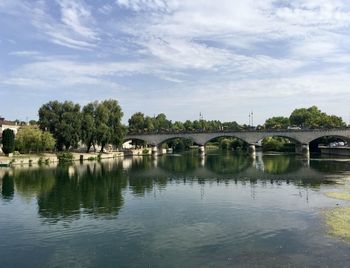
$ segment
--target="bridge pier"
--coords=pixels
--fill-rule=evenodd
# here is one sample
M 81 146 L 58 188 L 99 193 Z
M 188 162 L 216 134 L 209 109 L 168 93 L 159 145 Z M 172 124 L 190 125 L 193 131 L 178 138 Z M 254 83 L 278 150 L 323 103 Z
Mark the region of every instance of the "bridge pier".
M 295 149 L 296 154 L 304 155 L 305 156 L 309 157 L 310 153 L 309 144 L 296 144 Z
M 152 154 L 153 156 L 157 156 L 158 154 L 158 148 L 155 144 L 152 148 Z
M 199 148 L 199 152 L 201 156 L 204 156 L 205 154 L 205 146 L 204 145 L 200 145 Z
M 248 149 L 248 153 L 253 157 L 255 158 L 256 154 L 256 149 L 255 144 L 250 144 Z

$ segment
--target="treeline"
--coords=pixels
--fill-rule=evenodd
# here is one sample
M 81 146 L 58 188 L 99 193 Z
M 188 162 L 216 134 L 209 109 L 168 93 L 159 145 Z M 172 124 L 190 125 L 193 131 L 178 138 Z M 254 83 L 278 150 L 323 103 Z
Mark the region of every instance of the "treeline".
M 173 122 L 167 119 L 166 115 L 162 113 L 154 117 L 146 116 L 141 112 L 136 112 L 138 113 L 133 114 L 128 121 L 128 129 L 129 133 L 142 133 L 144 132 L 149 133 L 178 132 L 214 131 L 235 130 L 242 130 L 249 129 L 249 126 L 245 125 L 239 125 L 236 121 L 230 122 L 222 122 L 218 120 L 203 120 L 203 119 L 191 121 L 187 120 L 184 122 L 177 121 Z

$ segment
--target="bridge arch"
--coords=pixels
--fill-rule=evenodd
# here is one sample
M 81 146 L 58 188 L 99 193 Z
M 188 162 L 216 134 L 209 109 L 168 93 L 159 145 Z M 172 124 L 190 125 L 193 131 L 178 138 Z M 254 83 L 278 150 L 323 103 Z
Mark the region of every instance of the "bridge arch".
M 147 139 L 137 138 L 124 138 L 123 141 L 123 145 L 128 142 L 129 142 L 137 147 L 137 146 L 146 145 L 147 147 L 148 143 Z
M 336 134 L 336 135 L 323 134 L 315 136 L 311 141 L 310 139 L 309 143 L 310 143 L 319 139 L 326 138 L 332 139 L 331 138 L 342 140 L 345 141 L 349 143 L 350 141 L 350 137 L 343 135 Z
M 228 134 L 223 133 L 221 134 L 219 134 L 212 137 L 205 142 L 204 146 L 209 145 L 207 144 L 216 140 L 218 141 L 218 146 L 224 145 L 225 144 L 220 144 L 219 141 L 220 138 L 224 138 L 233 139 L 231 144 L 226 144 L 227 148 L 225 149 L 232 149 L 236 151 L 237 150 L 244 150 L 242 151 L 248 150 L 249 144 L 247 141 L 236 135 L 231 134 L 227 133 Z
M 205 145 L 209 142 L 215 139 L 222 138 L 234 138 L 242 141 L 247 144 L 251 143 L 243 136 L 245 135 L 240 135 L 240 133 L 228 133 L 222 132 L 224 133 L 217 133 L 210 135 L 204 140 L 203 145 Z
M 157 145 L 158 148 L 163 148 L 164 144 L 167 144 L 168 148 L 172 148 L 175 151 L 181 151 L 195 144 L 196 145 L 200 145 L 192 137 L 174 136 L 175 137 L 170 137 L 159 142 Z
M 288 133 L 284 133 L 272 132 L 270 133 L 258 133 L 261 135 L 257 135 L 257 141 L 256 139 L 254 143 L 257 144 L 264 140 L 264 139 L 269 138 L 275 138 L 273 137 L 283 138 L 287 139 L 295 143 L 296 144 L 300 144 L 305 143 L 299 139 L 299 138 L 294 135 L 289 135 Z

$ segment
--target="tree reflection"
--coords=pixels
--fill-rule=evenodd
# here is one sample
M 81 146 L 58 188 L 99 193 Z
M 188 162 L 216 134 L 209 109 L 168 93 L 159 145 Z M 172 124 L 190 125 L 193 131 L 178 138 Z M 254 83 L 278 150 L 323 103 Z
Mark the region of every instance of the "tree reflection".
M 193 171 L 201 166 L 200 159 L 198 154 L 193 152 L 189 152 L 180 156 L 166 156 L 159 158 L 158 162 L 158 166 L 170 172 L 179 173 Z
M 348 161 L 327 160 L 325 160 L 327 159 L 316 159 L 312 161 L 310 161 L 310 167 L 318 171 L 326 173 L 342 172 L 349 171 L 350 169 L 350 162 Z
M 300 168 L 301 168 L 302 164 L 301 162 L 296 160 L 295 156 L 287 155 L 264 155 L 263 158 L 264 172 L 274 174 L 281 174 L 290 173 L 296 171 Z
M 92 165 L 72 166 L 60 166 L 54 169 L 41 169 L 26 171 L 15 170 L 12 177 L 5 173 L 2 184 L 2 195 L 3 199 L 12 199 L 15 185 L 18 195 L 28 198 L 36 195 L 38 202 L 38 211 L 41 216 L 48 219 L 56 221 L 61 218 L 72 217 L 78 217 L 83 213 L 97 216 L 106 215 L 117 215 L 123 204 L 122 190 L 126 188 L 127 184 L 127 179 L 120 165 L 107 163 L 102 164 L 94 163 Z
M 29 198 L 33 196 L 40 195 L 51 191 L 55 184 L 55 178 L 53 170 L 51 169 L 39 168 L 41 169 L 30 170 L 29 173 L 28 170 L 14 170 L 14 176 L 13 174 L 16 190 L 17 193 L 24 197 Z
M 13 177 L 9 175 L 9 174 L 7 171 L 2 179 L 2 186 L 1 195 L 3 199 L 4 200 L 9 201 L 13 199 L 14 193 L 14 184 Z
M 243 154 L 237 154 L 227 153 L 221 157 L 217 157 L 217 155 L 209 155 L 207 156 L 206 167 L 210 170 L 218 174 L 236 174 L 243 171 L 252 165 L 252 159 Z

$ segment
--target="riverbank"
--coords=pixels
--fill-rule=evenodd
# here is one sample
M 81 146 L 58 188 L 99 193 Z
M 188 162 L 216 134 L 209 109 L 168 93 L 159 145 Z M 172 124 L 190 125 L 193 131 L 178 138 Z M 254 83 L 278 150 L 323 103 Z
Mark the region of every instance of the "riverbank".
M 45 164 L 49 164 L 59 162 L 57 155 L 53 153 L 47 153 L 43 154 L 36 154 L 16 155 L 8 157 L 9 156 L 0 156 L 0 167 L 7 167 L 21 165 Z M 84 161 L 88 160 L 89 161 L 101 159 L 106 159 L 120 157 L 124 156 L 123 152 L 104 153 L 100 154 L 94 153 L 80 153 L 72 152 L 73 157 L 72 161 Z

